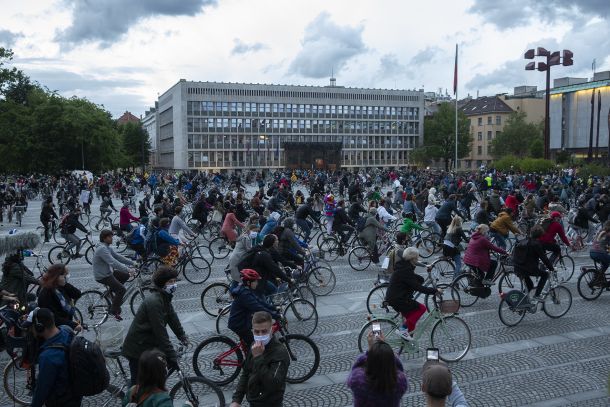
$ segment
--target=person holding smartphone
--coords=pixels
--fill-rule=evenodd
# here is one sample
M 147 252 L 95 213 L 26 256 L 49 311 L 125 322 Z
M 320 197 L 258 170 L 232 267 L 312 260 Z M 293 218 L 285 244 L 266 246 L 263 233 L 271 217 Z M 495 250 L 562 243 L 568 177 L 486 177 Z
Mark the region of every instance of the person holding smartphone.
M 367 337 L 368 343 L 368 351 L 358 357 L 353 366 L 347 381 L 347 385 L 353 393 L 353 407 L 375 406 L 392 407 L 398 407 L 404 394 L 408 388 L 408 382 L 401 361 L 394 353 L 390 345 L 385 342 L 379 324 L 373 324 L 373 331 L 369 332 Z

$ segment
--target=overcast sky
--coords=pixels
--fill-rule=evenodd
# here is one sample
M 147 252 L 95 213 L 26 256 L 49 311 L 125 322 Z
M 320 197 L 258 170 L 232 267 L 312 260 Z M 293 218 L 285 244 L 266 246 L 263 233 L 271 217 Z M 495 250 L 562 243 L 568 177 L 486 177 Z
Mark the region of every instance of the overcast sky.
M 610 0 L 425 0 L 19 0 L 0 0 L 0 46 L 13 48 L 15 55 L 14 65 L 42 84 L 66 96 L 79 95 L 104 106 L 116 116 L 127 110 L 139 116 L 166 90 L 181 78 L 188 80 L 286 84 L 326 85 L 333 69 L 339 86 L 439 90 L 452 92 L 455 43 L 459 43 L 459 96 L 511 92 L 513 87 L 525 84 L 543 86 L 544 74 L 524 70 L 523 52 L 529 48 L 541 45 L 552 51 L 568 48 L 574 52 L 574 66 L 555 68 L 552 77 L 573 76 L 592 77 L 592 61 L 596 58 L 598 71 L 610 69 Z

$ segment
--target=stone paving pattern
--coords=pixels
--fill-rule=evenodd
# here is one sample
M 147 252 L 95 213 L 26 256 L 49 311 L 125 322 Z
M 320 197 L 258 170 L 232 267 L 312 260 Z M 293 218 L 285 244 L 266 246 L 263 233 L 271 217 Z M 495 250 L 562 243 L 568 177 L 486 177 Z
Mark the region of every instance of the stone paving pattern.
M 489 298 L 480 300 L 472 307 L 460 311 L 461 316 L 468 324 L 472 332 L 472 349 L 462 361 L 450 365 L 454 376 L 472 406 L 610 406 L 607 387 L 610 364 L 610 292 L 604 293 L 597 301 L 585 302 L 577 293 L 575 282 L 581 265 L 590 264 L 585 253 L 576 258 L 576 274 L 567 285 L 573 296 L 572 308 L 564 317 L 554 320 L 547 317 L 544 313 L 528 314 L 518 327 L 508 328 L 500 322 L 497 311 L 499 300 L 496 290 Z M 305 383 L 287 385 L 284 406 L 316 406 L 336 407 L 352 405 L 351 391 L 345 386 L 346 378 L 358 353 L 357 338 L 361 327 L 366 321 L 365 299 L 378 272 L 374 266 L 362 272 L 352 271 L 345 258 L 332 262 L 338 285 L 330 296 L 317 298 L 319 325 L 312 337 L 320 349 L 321 363 L 316 375 Z M 222 281 L 226 260 L 213 262 L 211 279 L 201 285 L 192 285 L 186 281 L 180 281 L 174 300 L 174 305 L 193 343 L 199 343 L 202 339 L 214 334 L 215 321 L 202 311 L 199 297 L 205 286 L 214 281 Z M 421 390 L 421 369 L 424 351 L 417 354 L 401 356 L 409 382 L 409 389 L 402 402 L 402 406 L 424 406 L 425 402 Z M 71 283 L 82 289 L 99 287 L 92 278 L 91 266 L 83 258 L 70 263 Z M 40 202 L 31 202 L 22 229 L 31 230 L 38 226 Z M 85 399 L 83 406 L 98 406 L 105 402 L 105 395 Z M 123 313 L 127 318 L 122 323 L 126 332 L 133 317 L 126 306 Z M 0 394 L 0 406 L 12 406 L 2 387 Z M 223 387 L 228 402 L 234 387 L 234 383 Z M 5 224 L 0 229 L 1 236 L 15 226 Z M 55 244 L 48 244 L 41 250 L 45 257 L 48 250 Z M 190 359 L 184 361 L 185 368 L 192 372 Z M 93 212 L 98 213 L 99 201 L 94 200 Z M 0 358 L 1 366 L 5 365 L 7 357 L 5 353 Z M 119 406 L 121 402 L 114 400 L 108 405 Z M 27 264 L 33 264 L 33 259 L 27 259 Z

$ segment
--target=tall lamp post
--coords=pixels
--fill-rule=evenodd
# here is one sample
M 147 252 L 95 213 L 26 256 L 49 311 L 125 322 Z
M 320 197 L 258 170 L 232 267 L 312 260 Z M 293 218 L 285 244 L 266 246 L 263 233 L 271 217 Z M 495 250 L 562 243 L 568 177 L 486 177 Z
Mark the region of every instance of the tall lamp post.
M 550 72 L 551 66 L 558 65 L 568 66 L 573 65 L 573 53 L 568 50 L 563 50 L 563 55 L 561 55 L 560 51 L 551 52 L 539 46 L 536 50 L 530 49 L 525 53 L 524 58 L 527 59 L 533 59 L 537 56 L 546 57 L 546 62 L 538 62 L 537 67 L 535 62 L 526 63 L 525 70 L 537 70 L 542 72 L 546 72 L 546 86 L 545 109 L 544 134 L 544 159 L 550 159 L 550 121 L 549 117 L 550 95 Z

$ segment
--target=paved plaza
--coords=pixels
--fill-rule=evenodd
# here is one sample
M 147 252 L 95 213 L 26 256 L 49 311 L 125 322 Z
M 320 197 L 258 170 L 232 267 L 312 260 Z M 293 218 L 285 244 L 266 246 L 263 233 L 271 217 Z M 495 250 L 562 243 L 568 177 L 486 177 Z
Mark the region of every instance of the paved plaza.
M 495 288 L 489 298 L 479 300 L 473 307 L 460 309 L 460 315 L 468 324 L 472 332 L 472 348 L 463 360 L 451 365 L 454 376 L 471 406 L 610 406 L 607 387 L 610 364 L 610 293 L 604 293 L 594 302 L 584 301 L 578 294 L 575 283 L 580 266 L 589 263 L 586 257 L 576 257 L 576 273 L 567 285 L 573 296 L 572 308 L 564 317 L 554 320 L 542 313 L 528 314 L 518 327 L 508 328 L 499 321 L 498 312 L 499 297 Z M 365 301 L 379 270 L 373 267 L 361 272 L 353 271 L 344 258 L 332 263 L 338 281 L 335 289 L 329 296 L 317 298 L 319 325 L 312 338 L 321 350 L 321 363 L 316 375 L 304 384 L 287 385 L 284 406 L 312 406 L 340 407 L 352 405 L 351 391 L 345 386 L 346 378 L 358 354 L 357 336 L 367 317 Z M 173 303 L 193 344 L 199 343 L 202 339 L 214 334 L 214 320 L 201 310 L 200 295 L 205 286 L 215 280 L 223 280 L 226 260 L 213 262 L 211 279 L 201 285 L 192 285 L 186 281 L 180 281 Z M 420 386 L 424 352 L 402 357 L 409 383 L 409 389 L 403 400 L 403 406 L 425 406 Z M 70 282 L 82 290 L 93 287 L 101 288 L 92 278 L 91 266 L 82 258 L 71 262 L 69 266 L 71 277 Z M 31 202 L 22 229 L 31 230 L 38 225 L 40 202 Z M 122 313 L 127 317 L 122 323 L 127 331 L 132 318 L 127 305 Z M 82 405 L 95 406 L 103 404 L 100 396 L 86 400 Z M 12 406 L 2 388 L 0 392 L 0 406 Z M 234 387 L 234 383 L 223 388 L 228 402 Z M 14 225 L 5 224 L 0 229 L 0 235 L 5 235 Z M 46 262 L 46 254 L 54 242 L 41 248 Z M 99 201 L 94 200 L 93 211 L 98 213 Z M 6 362 L 6 353 L 0 357 L 2 367 Z M 186 367 L 191 370 L 191 361 L 187 360 Z M 31 257 L 25 263 L 33 264 Z M 121 405 L 118 401 L 109 405 Z

